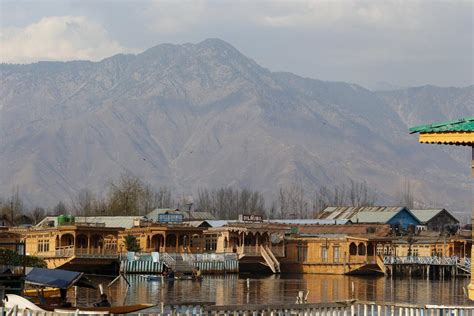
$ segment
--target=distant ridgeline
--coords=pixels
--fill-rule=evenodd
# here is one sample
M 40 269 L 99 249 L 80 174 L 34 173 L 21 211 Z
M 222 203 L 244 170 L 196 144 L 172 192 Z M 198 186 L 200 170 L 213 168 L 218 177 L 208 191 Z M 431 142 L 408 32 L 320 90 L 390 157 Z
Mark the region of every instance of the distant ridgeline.
M 72 198 L 81 211 L 95 209 L 115 215 L 145 214 L 155 207 L 173 207 L 184 196 L 207 189 L 212 199 L 212 190 L 226 189 L 258 191 L 256 206 L 261 207 L 261 196 L 265 199 L 263 212 L 288 215 L 294 212 L 312 217 L 312 196 L 322 187 L 340 187 L 352 180 L 377 189 L 378 203 L 394 205 L 405 178 L 410 178 L 418 206 L 431 207 L 434 202 L 457 213 L 470 213 L 471 179 L 461 171 L 460 150 L 441 151 L 434 160 L 430 149 L 423 149 L 405 132 L 412 124 L 463 116 L 474 111 L 474 87 L 450 88 L 426 86 L 375 93 L 355 84 L 317 80 L 265 69 L 223 40 L 209 39 L 197 44 L 159 45 L 136 55 L 116 55 L 101 61 L 43 62 L 26 65 L 0 65 L 0 75 L 3 79 L 0 89 L 0 194 L 3 198 L 0 208 L 9 208 L 12 189 L 18 187 L 24 205 L 49 208 Z M 148 197 L 156 197 L 160 187 L 167 186 L 173 193 L 173 204 L 152 205 L 110 198 L 127 196 L 109 186 L 111 180 L 117 185 L 124 170 L 140 177 Z M 297 197 L 303 191 L 302 210 L 280 202 L 280 189 Z M 257 211 L 220 207 L 215 210 L 230 213 L 234 219 L 240 212 Z M 166 201 L 169 196 L 166 192 L 158 198 L 144 201 Z M 130 180 L 127 185 L 136 188 L 136 182 Z

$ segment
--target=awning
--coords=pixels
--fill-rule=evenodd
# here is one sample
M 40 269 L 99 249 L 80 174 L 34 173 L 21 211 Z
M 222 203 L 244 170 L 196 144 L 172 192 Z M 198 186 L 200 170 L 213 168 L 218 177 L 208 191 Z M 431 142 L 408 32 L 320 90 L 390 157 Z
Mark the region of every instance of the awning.
M 58 288 L 66 289 L 74 285 L 78 286 L 91 288 L 95 288 L 95 287 L 87 278 L 83 276 L 83 273 L 79 272 L 70 271 L 55 269 L 33 268 L 26 276 L 25 282 L 29 284 L 40 286 Z

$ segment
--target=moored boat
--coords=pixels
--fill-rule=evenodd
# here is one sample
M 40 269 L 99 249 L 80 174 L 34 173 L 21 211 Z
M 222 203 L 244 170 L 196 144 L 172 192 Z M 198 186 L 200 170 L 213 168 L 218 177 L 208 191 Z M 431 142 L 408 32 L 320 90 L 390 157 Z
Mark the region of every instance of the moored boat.
M 160 275 L 141 275 L 139 276 L 149 281 L 166 281 L 170 282 L 175 281 L 186 281 L 184 280 L 193 281 L 202 281 L 202 277 L 197 278 L 197 279 L 192 277 L 192 276 L 187 275 L 183 275 L 171 277 L 167 277 Z
M 51 297 L 56 297 L 60 296 L 60 292 L 58 288 L 54 288 L 48 287 L 47 288 L 43 288 L 39 290 L 35 288 L 25 289 L 23 292 L 25 296 L 32 297 L 37 297 L 38 295 L 38 293 L 44 297 L 46 298 Z
M 6 295 L 3 301 L 4 305 L 7 309 L 13 309 L 16 305 L 19 310 L 25 310 L 41 312 L 61 312 L 70 313 L 73 311 L 79 311 L 85 314 L 123 314 L 135 312 L 155 306 L 152 304 L 137 304 L 120 306 L 100 307 L 85 307 L 77 306 L 63 307 L 39 304 L 35 304 L 27 299 L 21 296 L 13 294 L 6 294 Z
M 73 286 L 95 288 L 84 276 L 83 273 L 56 269 L 52 270 L 48 269 L 34 268 L 26 275 L 25 283 L 30 285 L 35 286 L 39 289 L 46 288 L 53 289 L 57 289 L 64 294 L 59 300 L 52 297 L 48 298 L 42 296 L 40 290 L 37 291 L 38 299 L 39 303 L 31 301 L 24 297 L 14 294 L 7 294 L 3 300 L 4 306 L 8 309 L 16 307 L 20 310 L 26 310 L 42 312 L 46 312 L 50 311 L 71 313 L 73 311 L 78 311 L 82 314 L 124 314 L 138 311 L 152 307 L 154 304 L 137 304 L 121 306 L 95 306 L 93 307 L 73 306 L 66 301 L 65 293 Z

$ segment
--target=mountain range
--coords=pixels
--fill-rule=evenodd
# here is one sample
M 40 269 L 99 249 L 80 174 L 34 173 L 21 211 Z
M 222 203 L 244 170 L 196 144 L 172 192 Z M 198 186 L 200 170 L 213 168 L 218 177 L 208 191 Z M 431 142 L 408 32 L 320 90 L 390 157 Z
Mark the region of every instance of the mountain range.
M 301 77 L 291 73 L 273 72 L 259 65 L 229 44 L 219 39 L 209 39 L 199 43 L 178 45 L 161 44 L 136 55 L 116 55 L 101 61 L 40 62 L 22 65 L 0 64 L 0 195 L 8 196 L 14 186 L 19 187 L 23 198 L 29 203 L 50 206 L 61 200 L 67 200 L 84 187 L 103 194 L 108 183 L 127 170 L 155 186 L 169 186 L 178 194 L 191 194 L 202 188 L 237 187 L 261 191 L 268 199 L 275 197 L 279 188 L 299 184 L 309 193 L 322 185 L 331 187 L 345 183 L 350 179 L 367 182 L 369 187 L 376 188 L 380 203 L 395 204 L 397 194 L 406 178 L 411 180 L 417 205 L 421 207 L 442 207 L 467 215 L 471 206 L 470 149 L 417 144 L 417 136 L 408 134 L 408 128 L 415 125 L 469 116 L 474 114 L 474 86 L 455 88 L 426 86 L 374 92 L 352 83 L 325 81 Z

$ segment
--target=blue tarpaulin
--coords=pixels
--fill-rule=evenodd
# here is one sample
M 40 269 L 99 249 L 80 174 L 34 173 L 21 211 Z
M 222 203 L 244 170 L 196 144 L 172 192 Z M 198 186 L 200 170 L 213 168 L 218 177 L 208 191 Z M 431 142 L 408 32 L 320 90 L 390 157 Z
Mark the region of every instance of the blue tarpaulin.
M 59 288 L 66 289 L 74 285 L 90 287 L 94 287 L 91 284 L 80 279 L 83 277 L 83 273 L 79 272 L 69 271 L 56 269 L 33 268 L 26 276 L 25 282 L 30 284 L 47 287 Z

